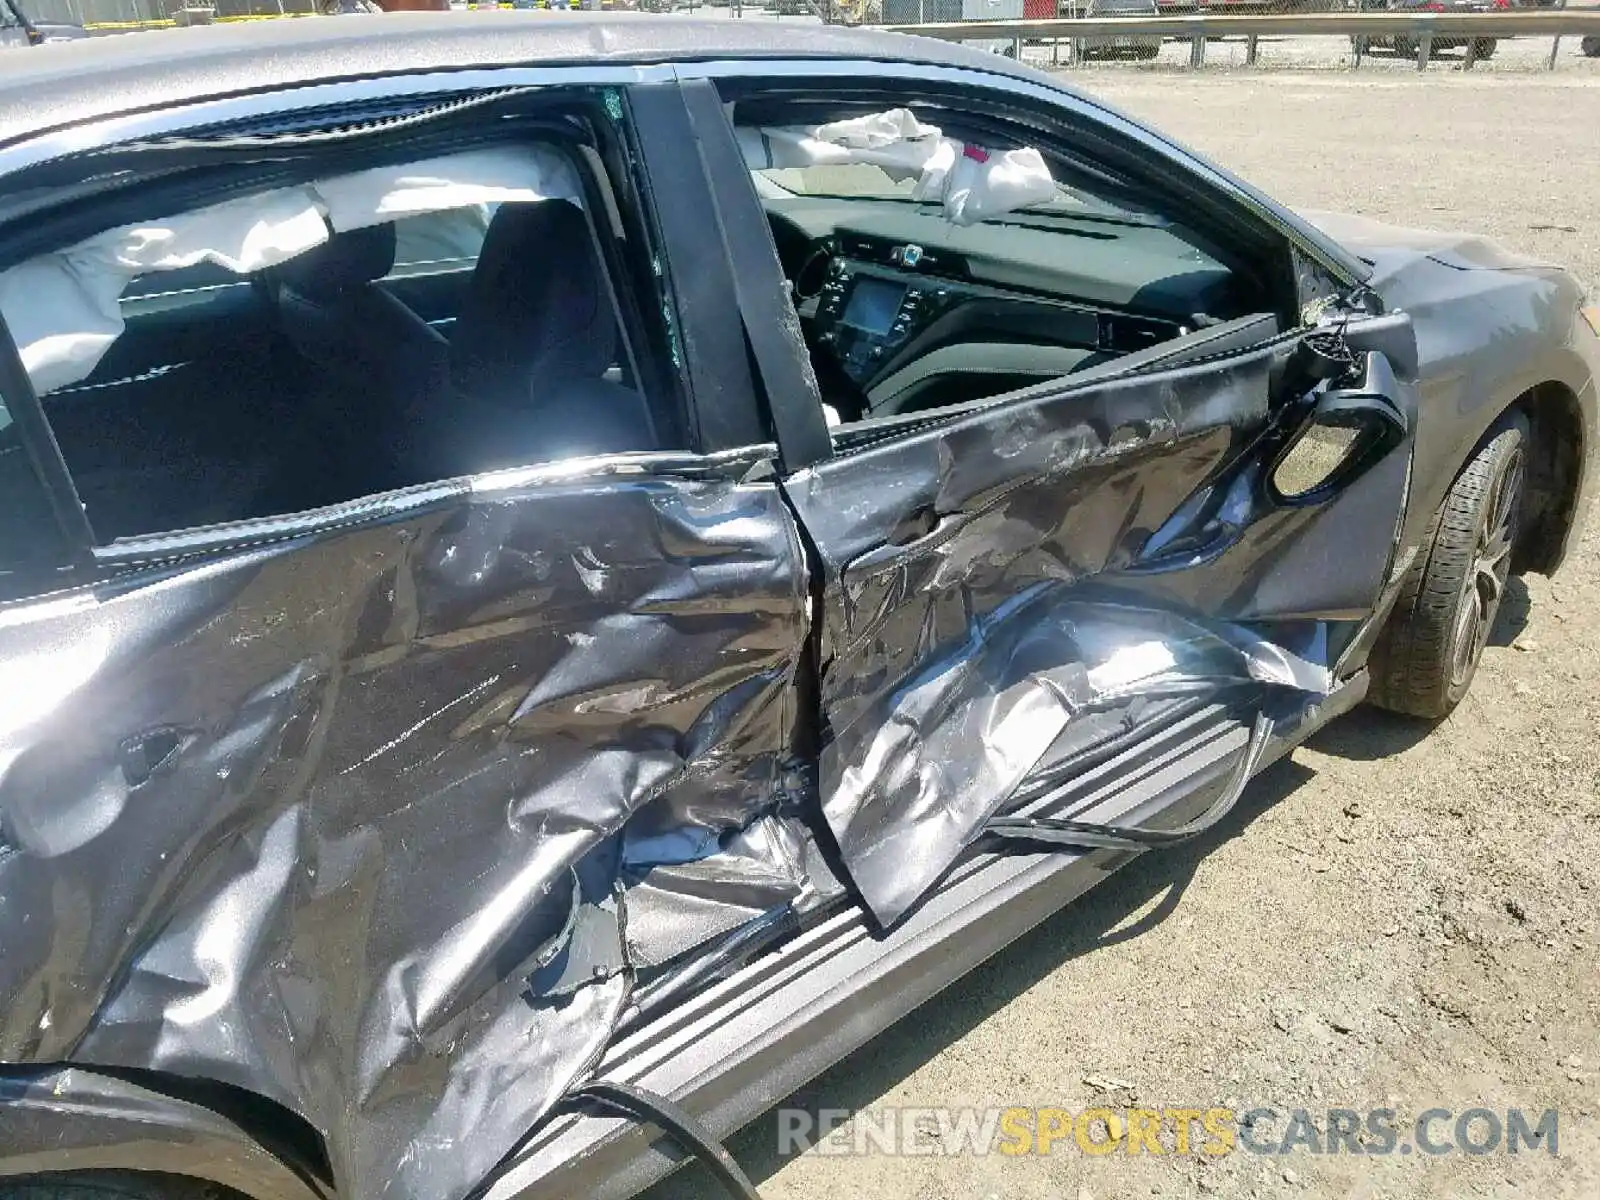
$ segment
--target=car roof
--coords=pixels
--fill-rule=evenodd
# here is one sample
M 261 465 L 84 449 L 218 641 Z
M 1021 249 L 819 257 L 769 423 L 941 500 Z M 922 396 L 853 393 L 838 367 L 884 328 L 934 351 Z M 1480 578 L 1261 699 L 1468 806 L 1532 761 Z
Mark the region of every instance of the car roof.
M 434 12 L 287 19 L 124 34 L 38 47 L 25 55 L 10 55 L 0 79 L 0 145 L 63 126 L 126 112 L 243 92 L 409 72 L 485 67 L 783 59 L 859 59 L 986 70 L 1061 88 L 1051 77 L 999 55 L 948 42 L 907 35 L 770 19 L 715 19 L 632 13 L 504 11 L 488 13 Z

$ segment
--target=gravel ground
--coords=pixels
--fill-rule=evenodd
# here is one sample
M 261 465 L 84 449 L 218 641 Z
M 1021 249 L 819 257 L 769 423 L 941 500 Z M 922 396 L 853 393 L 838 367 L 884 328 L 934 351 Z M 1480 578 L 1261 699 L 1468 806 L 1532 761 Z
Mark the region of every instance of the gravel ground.
M 1600 1197 L 1600 959 L 1600 520 L 1558 578 L 1529 577 L 1512 591 L 1472 693 L 1454 716 L 1437 727 L 1358 710 L 1258 779 L 1235 818 L 1196 846 L 1136 862 L 784 1103 L 812 1110 L 913 1106 L 1112 1105 L 1397 1109 L 1403 1129 L 1424 1108 L 1560 1110 L 1559 1154 L 1409 1156 L 1083 1155 L 1068 1138 L 1050 1157 L 779 1155 L 775 1119 L 758 1121 L 730 1144 L 770 1200 L 1232 1196 L 1585 1198 Z M 1075 72 L 1082 86 L 1189 142 L 1287 201 L 1415 224 L 1472 228 L 1600 279 L 1600 76 L 1575 68 L 1550 75 L 1442 72 L 1385 77 L 1300 73 Z M 715 1194 L 705 1177 L 684 1173 L 652 1192 L 654 1200 Z

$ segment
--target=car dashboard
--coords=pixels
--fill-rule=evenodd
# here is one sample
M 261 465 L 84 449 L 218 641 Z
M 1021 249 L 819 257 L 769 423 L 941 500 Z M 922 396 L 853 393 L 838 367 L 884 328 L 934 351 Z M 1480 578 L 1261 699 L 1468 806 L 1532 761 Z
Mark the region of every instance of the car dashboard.
M 952 226 L 935 206 L 908 201 L 799 196 L 765 201 L 779 254 L 791 287 L 825 401 L 846 421 L 914 413 L 997 395 L 1078 371 L 1244 313 L 1229 270 L 1159 223 L 1132 218 L 1023 213 L 978 225 Z

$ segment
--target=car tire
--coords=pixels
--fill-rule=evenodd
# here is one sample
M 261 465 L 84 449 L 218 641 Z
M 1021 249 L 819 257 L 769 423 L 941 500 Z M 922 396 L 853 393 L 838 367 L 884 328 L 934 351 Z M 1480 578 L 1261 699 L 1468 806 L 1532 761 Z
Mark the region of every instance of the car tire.
M 0 1200 L 239 1200 L 238 1194 L 220 1185 L 187 1177 L 139 1172 L 106 1171 L 39 1175 L 0 1179 Z
M 1584 56 L 1592 58 L 1600 58 L 1600 36 L 1592 35 L 1584 37 L 1580 45 L 1581 52 Z
M 1497 39 L 1489 38 L 1479 38 L 1474 41 L 1472 48 L 1473 57 L 1475 61 L 1484 61 L 1492 58 L 1497 47 Z
M 1370 700 L 1380 707 L 1411 716 L 1434 719 L 1448 715 L 1467 693 L 1490 634 L 1507 584 L 1518 527 L 1529 437 L 1528 424 L 1520 413 L 1510 413 L 1491 430 L 1471 460 L 1458 475 L 1426 532 L 1416 561 L 1402 585 L 1398 601 L 1372 654 Z

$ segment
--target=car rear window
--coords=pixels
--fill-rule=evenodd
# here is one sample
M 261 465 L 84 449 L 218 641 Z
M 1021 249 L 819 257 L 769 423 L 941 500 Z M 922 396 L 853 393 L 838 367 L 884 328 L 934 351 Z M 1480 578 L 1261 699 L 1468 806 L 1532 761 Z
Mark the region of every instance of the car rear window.
M 639 365 L 596 226 L 587 214 L 580 165 L 561 148 L 533 143 L 484 148 L 273 189 L 102 233 L 0 272 L 0 307 L 99 541 L 321 510 L 396 489 L 584 454 L 662 449 L 677 416 L 655 417 L 639 381 Z

